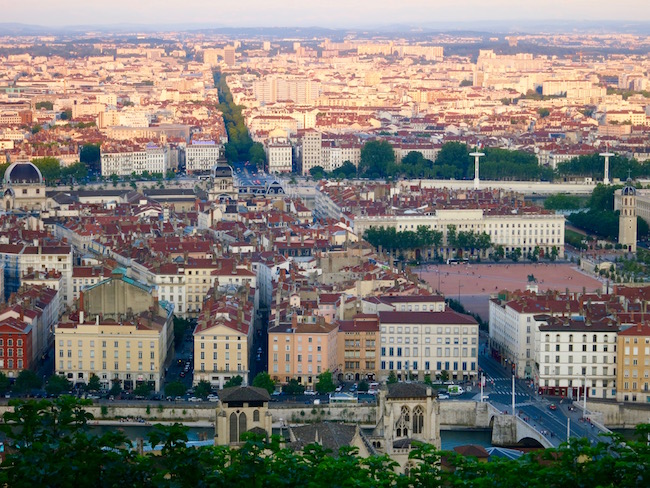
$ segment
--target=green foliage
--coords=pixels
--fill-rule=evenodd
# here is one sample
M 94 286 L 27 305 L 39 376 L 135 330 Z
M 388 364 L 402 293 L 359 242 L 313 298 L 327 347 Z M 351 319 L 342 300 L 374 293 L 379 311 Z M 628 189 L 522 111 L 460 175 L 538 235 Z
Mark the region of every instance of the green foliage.
M 407 178 L 431 178 L 436 175 L 433 162 L 431 160 L 425 159 L 421 152 L 417 151 L 411 151 L 402 159 L 401 164 L 394 166 L 394 175 L 399 176 L 403 176 Z
M 433 230 L 425 226 L 418 226 L 417 231 L 398 231 L 393 227 L 386 228 L 382 227 L 372 227 L 366 230 L 364 234 L 364 239 L 376 248 L 380 247 L 384 250 L 391 252 L 420 249 L 437 248 L 441 246 L 443 235 L 442 231 Z
M 194 388 L 195 395 L 200 398 L 205 399 L 210 394 L 212 390 L 212 386 L 209 381 L 201 380 L 197 384 Z
M 395 155 L 392 147 L 389 142 L 382 140 L 377 140 L 365 143 L 361 150 L 361 155 L 359 167 L 359 174 L 364 177 L 371 178 L 384 178 L 391 175 L 391 167 L 395 161 Z
M 101 387 L 101 385 L 100 380 L 98 376 L 94 374 L 92 374 L 86 387 L 87 391 L 99 391 Z
M 186 392 L 186 388 L 184 384 L 179 381 L 173 381 L 165 385 L 165 395 L 172 397 L 183 396 Z
M 485 154 L 480 163 L 480 176 L 485 179 L 506 181 L 514 180 L 553 181 L 554 175 L 552 168 L 540 166 L 537 157 L 533 154 L 524 151 L 495 148 L 485 148 L 481 151 Z M 474 174 L 473 166 L 470 170 L 472 178 Z
M 262 371 L 256 375 L 252 382 L 252 386 L 266 389 L 270 394 L 274 392 L 275 388 L 275 383 L 267 372 Z
M 331 392 L 335 390 L 335 385 L 334 385 L 332 373 L 328 370 L 327 370 L 318 375 L 317 382 L 315 388 L 318 393 L 323 394 Z
M 244 107 L 234 103 L 232 95 L 224 77 L 223 78 L 218 70 L 213 73 L 215 85 L 218 89 L 220 103 L 218 107 L 223 115 L 229 141 L 225 146 L 225 154 L 226 158 L 230 163 L 234 162 L 249 161 L 263 168 L 266 161 L 266 157 L 263 147 L 260 143 L 254 143 L 249 134 L 242 111 Z
M 312 167 L 309 171 L 310 175 L 316 180 L 318 180 L 322 179 L 325 175 L 326 174 L 324 168 L 320 166 L 314 166 L 316 167 Z
M 144 398 L 148 397 L 153 390 L 153 386 L 148 382 L 147 381 L 143 381 L 138 384 L 134 390 L 134 394 L 137 396 L 146 397 Z
M 539 108 L 537 111 L 541 118 L 544 118 L 550 115 L 550 110 L 547 108 Z
M 80 162 L 85 164 L 88 168 L 94 170 L 92 171 L 98 172 L 101 170 L 100 163 L 101 159 L 100 146 L 99 144 L 86 144 L 81 147 L 80 154 Z
M 365 380 L 361 380 L 358 385 L 358 391 L 361 392 L 367 392 L 369 389 L 369 385 L 367 381 Z
M 0 394 L 4 394 L 5 393 L 9 390 L 10 386 L 10 381 L 6 374 L 2 372 L 0 372 Z
M 228 388 L 232 387 L 241 386 L 243 382 L 243 377 L 239 375 L 236 375 L 228 380 L 224 385 L 224 388 Z
M 68 109 L 66 109 L 61 113 L 60 118 L 62 120 L 71 120 L 72 118 L 72 110 Z
M 357 448 L 346 446 L 333 453 L 317 443 L 305 446 L 299 453 L 282 444 L 278 435 L 267 439 L 249 432 L 242 435 L 241 444 L 235 447 L 212 446 L 188 447 L 188 428 L 180 424 L 153 426 L 148 441 L 159 450 L 156 456 L 139 456 L 122 433 L 116 431 L 101 435 L 90 434 L 85 427 L 93 417 L 84 410 L 85 403 L 69 396 L 53 401 L 14 402 L 15 411 L 5 413 L 0 427 L 6 436 L 6 458 L 0 471 L 0 485 L 15 487 L 69 487 L 84 488 L 129 486 L 146 488 L 199 487 L 352 487 L 405 488 L 464 486 L 471 488 L 505 486 L 516 488 L 607 487 L 644 487 L 650 485 L 650 447 L 647 442 L 650 426 L 646 424 L 637 425 L 637 440 L 624 440 L 614 433 L 609 439 L 593 444 L 586 439 L 574 439 L 558 448 L 528 453 L 517 459 L 501 459 L 486 463 L 451 452 L 439 451 L 432 445 L 414 442 L 409 453 L 410 466 L 407 473 L 397 474 L 398 464 L 385 455 L 360 458 Z
M 394 371 L 390 371 L 387 380 L 387 384 L 394 384 L 398 382 L 396 374 Z
M 473 81 L 468 79 L 465 79 L 461 81 L 460 86 L 461 87 L 473 86 Z
M 34 107 L 38 110 L 42 109 L 49 110 L 53 110 L 53 102 L 49 101 L 40 101 L 42 102 L 37 102 Z
M 122 390 L 119 381 L 114 381 L 109 391 L 109 394 L 115 397 L 116 397 L 121 394 Z
M 579 210 L 582 206 L 582 199 L 578 196 L 562 194 L 554 194 L 546 198 L 544 202 L 544 208 L 548 210 Z
M 604 178 L 604 158 L 597 153 L 580 156 L 557 165 L 557 172 L 559 176 L 574 177 L 590 177 L 596 180 Z M 623 156 L 615 155 L 610 158 L 610 178 L 618 178 L 624 181 L 628 176 L 628 171 L 633 179 L 650 176 L 650 161 L 640 163 L 634 159 L 629 159 Z
M 349 161 L 345 161 L 341 166 L 335 169 L 331 173 L 332 178 L 338 178 L 347 179 L 355 177 L 357 173 L 357 168 L 353 163 Z
M 73 385 L 67 378 L 58 374 L 53 374 L 49 379 L 45 387 L 46 392 L 50 395 L 58 396 L 62 393 L 72 390 Z
M 41 377 L 34 372 L 30 370 L 22 370 L 18 375 L 15 382 L 14 386 L 14 390 L 20 393 L 26 393 L 32 390 L 36 389 L 40 389 L 42 385 L 42 381 Z
M 291 395 L 299 395 L 304 393 L 305 387 L 298 382 L 297 379 L 292 379 L 285 385 L 283 385 L 282 389 L 283 393 Z
M 466 144 L 458 142 L 448 142 L 442 145 L 440 152 L 437 155 L 435 163 L 436 173 L 436 177 L 446 179 L 464 179 L 473 176 L 473 160 L 470 160 L 469 151 Z M 471 176 L 469 171 L 471 165 Z

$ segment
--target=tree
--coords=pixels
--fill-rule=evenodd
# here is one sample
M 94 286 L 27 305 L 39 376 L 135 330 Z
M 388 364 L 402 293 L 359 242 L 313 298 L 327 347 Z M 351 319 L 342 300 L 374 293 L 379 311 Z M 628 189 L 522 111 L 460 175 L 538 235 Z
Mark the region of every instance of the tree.
M 236 387 L 242 385 L 243 381 L 243 377 L 239 375 L 235 375 L 237 376 L 232 377 L 224 384 L 224 388 Z
M 110 178 L 114 187 L 116 187 L 118 183 L 119 179 L 119 177 L 115 174 L 114 173 L 110 175 Z
M 42 385 L 41 377 L 34 372 L 30 370 L 22 370 L 18 375 L 16 381 L 14 385 L 14 390 L 20 393 L 26 393 L 32 390 L 36 389 L 40 389 Z
M 121 394 L 122 390 L 119 380 L 115 380 L 117 381 L 113 381 L 113 383 L 109 391 L 109 394 L 114 397 L 116 397 Z
M 547 108 L 539 108 L 537 111 L 541 118 L 544 118 L 550 115 L 550 110 Z
M 61 175 L 61 168 L 60 163 L 58 159 L 54 157 L 45 157 L 43 158 L 37 158 L 32 160 L 33 164 L 38 167 L 47 185 L 54 185 L 60 179 Z
M 316 180 L 322 179 L 324 177 L 325 173 L 324 169 L 320 166 L 314 166 L 316 167 L 312 167 L 309 171 L 310 175 Z
M 335 386 L 333 382 L 333 378 L 332 373 L 328 370 L 327 370 L 318 375 L 317 382 L 315 387 L 316 391 L 320 394 L 325 394 L 331 392 L 335 390 Z
M 136 396 L 145 397 L 145 398 L 149 396 L 153 390 L 153 386 L 147 381 L 143 381 L 138 384 L 137 385 L 133 392 Z
M 389 167 L 395 162 L 395 155 L 392 146 L 387 141 L 381 140 L 367 142 L 361 149 L 361 157 L 359 167 L 359 171 L 360 175 L 370 178 L 383 178 L 389 175 Z
M 369 389 L 369 385 L 367 381 L 365 380 L 361 380 L 358 385 L 358 391 L 361 392 L 367 392 Z
M 185 395 L 186 391 L 185 385 L 179 381 L 173 381 L 165 385 L 165 394 L 170 397 L 179 397 Z
M 470 166 L 470 160 L 468 148 L 466 144 L 458 142 L 448 142 L 443 144 L 439 152 L 436 157 L 435 165 L 438 177 L 461 179 L 466 178 L 470 176 L 468 170 Z M 472 177 L 473 175 L 473 167 L 472 169 Z
M 48 395 L 58 396 L 62 393 L 66 392 L 71 391 L 73 386 L 71 382 L 65 377 L 58 374 L 53 374 L 49 379 L 45 387 L 45 389 Z
M 71 109 L 67 109 L 62 112 L 61 111 L 60 119 L 63 120 L 71 120 L 72 118 L 72 111 Z
M 183 342 L 185 334 L 191 325 L 191 323 L 189 320 L 181 318 L 174 316 L 173 320 L 174 332 L 174 340 L 176 345 L 180 344 Z
M 86 387 L 87 391 L 98 391 L 101 389 L 101 385 L 99 377 L 95 374 L 91 374 L 89 381 Z
M 292 379 L 285 385 L 283 385 L 282 389 L 283 393 L 291 395 L 298 395 L 303 394 L 305 389 L 304 386 L 298 383 L 297 379 Z
M 387 384 L 394 384 L 398 382 L 397 377 L 394 371 L 390 371 L 387 381 Z
M 275 383 L 267 372 L 262 371 L 256 375 L 252 382 L 252 386 L 266 389 L 270 394 L 274 392 L 275 388 Z
M 342 178 L 347 179 L 355 177 L 357 172 L 357 168 L 353 163 L 349 161 L 345 161 L 341 166 L 337 168 L 332 171 L 332 176 L 336 178 Z
M 5 393 L 9 390 L 10 386 L 10 381 L 8 377 L 2 372 L 0 372 L 0 394 L 4 394 Z
M 194 388 L 194 392 L 196 396 L 205 399 L 210 394 L 212 390 L 212 386 L 209 381 L 204 380 L 200 380 Z
M 49 110 L 53 110 L 53 102 L 49 101 L 40 101 L 42 102 L 37 102 L 34 107 L 38 110 L 42 109 Z
M 263 146 L 260 142 L 256 142 L 251 145 L 248 156 L 248 160 L 262 169 L 265 165 L 266 161 L 266 154 Z

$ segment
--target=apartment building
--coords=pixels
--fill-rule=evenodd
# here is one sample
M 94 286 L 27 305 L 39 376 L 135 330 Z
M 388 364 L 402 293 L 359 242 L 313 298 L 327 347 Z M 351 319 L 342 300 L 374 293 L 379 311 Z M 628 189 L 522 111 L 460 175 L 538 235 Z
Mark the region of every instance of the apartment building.
M 478 347 L 479 327 L 474 317 L 448 310 L 439 312 L 417 312 L 385 311 L 379 312 L 381 341 L 379 378 L 385 380 L 392 370 L 400 380 L 415 378 L 423 381 L 426 375 L 432 378 L 440 376 L 445 370 L 450 378 L 456 380 L 467 380 L 476 378 L 478 371 Z
M 267 160 L 268 172 L 272 174 L 285 173 L 290 173 L 293 171 L 292 156 L 292 147 L 290 142 L 285 139 L 272 139 L 267 141 L 264 147 L 266 152 Z
M 338 372 L 337 363 L 337 336 L 338 324 L 327 324 L 322 317 L 292 315 L 292 323 L 280 323 L 269 327 L 268 334 L 268 371 L 273 379 L 282 383 L 288 383 L 291 379 L 295 379 L 309 389 L 313 389 L 319 374 L 329 369 L 336 376 Z
M 300 171 L 302 175 L 310 175 L 309 171 L 316 166 L 323 166 L 322 159 L 322 135 L 319 131 L 313 130 L 306 130 L 303 135 L 302 139 L 301 160 L 301 167 Z
M 350 320 L 338 320 L 337 346 L 338 380 L 357 381 L 363 380 L 374 381 L 378 376 L 380 337 L 379 320 L 376 314 L 358 314 Z
M 101 172 L 103 177 L 109 177 L 114 174 L 118 176 L 128 176 L 133 173 L 140 174 L 144 172 L 165 174 L 168 167 L 168 149 L 165 147 L 158 147 L 154 145 L 147 145 L 145 149 L 123 148 L 109 148 L 101 153 Z
M 539 333 L 539 325 L 543 324 L 539 316 L 547 314 L 563 315 L 567 317 L 579 317 L 581 313 L 579 302 L 567 296 L 548 295 L 505 296 L 491 299 L 489 304 L 490 344 L 492 355 L 506 366 L 519 378 L 532 379 L 536 373 L 535 343 Z
M 219 296 L 215 290 L 211 290 L 208 298 L 205 302 L 193 333 L 194 349 L 194 384 L 203 381 L 208 381 L 214 386 L 221 388 L 231 379 L 236 376 L 242 376 L 244 385 L 248 384 L 250 371 L 249 364 L 250 350 L 252 346 L 254 326 L 254 310 L 251 303 L 246 301 L 248 297 L 244 294 L 238 297 Z
M 616 399 L 620 402 L 650 403 L 650 327 L 646 324 L 637 324 L 621 330 L 618 334 L 617 343 L 617 362 L 618 368 L 616 374 Z
M 144 381 L 148 383 L 158 392 L 165 376 L 165 370 L 173 353 L 173 306 L 167 302 L 159 302 L 154 289 L 126 277 L 118 271 L 108 279 L 85 289 L 80 295 L 78 309 L 64 316 L 55 328 L 55 372 L 66 377 L 75 384 L 87 384 L 93 375 L 98 375 L 103 388 L 109 388 L 117 382 L 124 390 L 131 390 Z
M 586 389 L 587 397 L 598 398 L 616 398 L 617 361 L 616 354 L 618 327 L 615 320 L 608 317 L 597 321 L 592 321 L 582 317 L 572 318 L 547 316 L 546 323 L 539 326 L 539 339 L 536 346 L 536 355 L 539 368 L 538 390 L 540 394 L 552 395 L 577 399 L 582 398 Z
M 212 170 L 216 166 L 218 161 L 224 157 L 223 145 L 211 140 L 193 140 L 185 149 L 186 170 L 188 174 L 197 173 L 206 173 Z

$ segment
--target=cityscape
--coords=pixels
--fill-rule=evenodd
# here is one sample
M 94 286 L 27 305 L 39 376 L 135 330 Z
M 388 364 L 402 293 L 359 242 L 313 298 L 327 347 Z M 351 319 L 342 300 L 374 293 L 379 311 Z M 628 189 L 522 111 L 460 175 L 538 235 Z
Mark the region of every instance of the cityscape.
M 209 6 L 199 0 L 187 10 L 162 0 L 156 12 L 134 4 L 126 23 L 119 17 L 131 7 L 117 0 L 114 9 L 64 0 L 69 16 L 48 4 L 28 18 L 22 8 L 10 7 L 0 25 L 0 409 L 0 482 L 7 486 L 481 486 L 648 486 L 650 419 L 650 9 L 624 0 L 625 14 L 597 2 L 582 16 L 572 2 L 561 15 L 538 16 L 514 1 L 487 6 L 467 0 L 468 15 L 442 1 L 436 15 L 427 2 L 413 1 L 408 12 L 383 2 L 298 8 L 292 3 Z M 554 0 L 539 10 L 563 8 Z

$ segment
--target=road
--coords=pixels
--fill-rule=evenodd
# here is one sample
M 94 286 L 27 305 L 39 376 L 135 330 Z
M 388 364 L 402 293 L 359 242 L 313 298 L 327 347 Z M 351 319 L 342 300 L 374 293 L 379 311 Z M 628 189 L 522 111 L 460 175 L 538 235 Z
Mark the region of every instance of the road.
M 599 435 L 601 431 L 588 421 L 583 420 L 582 410 L 578 407 L 572 411 L 568 410 L 573 404 L 566 400 L 561 403 L 559 399 L 540 396 L 529 386 L 527 380 L 515 379 L 515 413 L 526 421 L 538 431 L 544 433 L 546 438 L 555 446 L 567 440 L 567 419 L 571 419 L 570 426 L 571 438 L 577 438 L 586 437 L 593 443 L 604 440 Z M 484 395 L 489 395 L 489 402 L 502 412 L 512 413 L 512 375 L 494 359 L 482 353 L 479 357 L 479 364 L 486 377 L 486 386 L 484 390 Z M 556 410 L 551 410 L 551 405 L 555 405 Z

